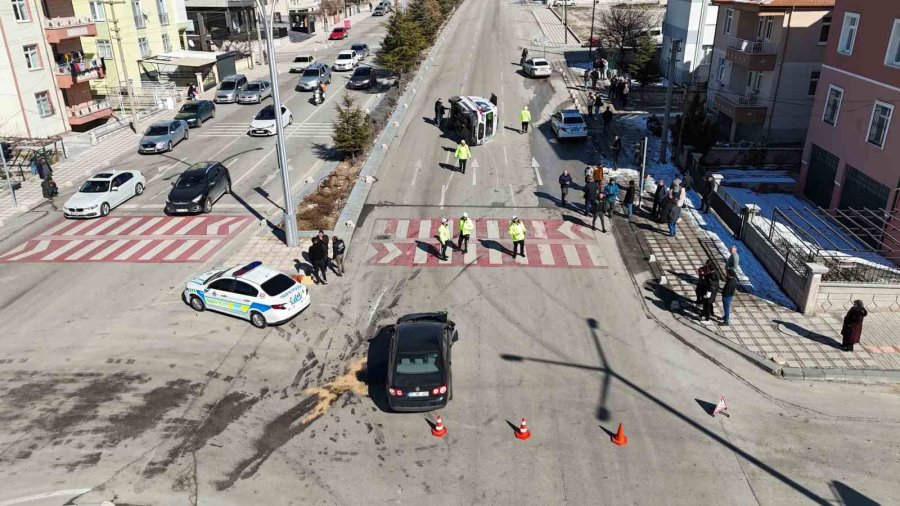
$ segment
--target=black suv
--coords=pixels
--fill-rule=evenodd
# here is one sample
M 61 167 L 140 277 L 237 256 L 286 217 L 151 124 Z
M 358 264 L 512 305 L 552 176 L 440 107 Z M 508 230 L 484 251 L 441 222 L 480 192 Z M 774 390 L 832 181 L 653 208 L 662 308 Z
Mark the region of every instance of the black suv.
M 452 346 L 458 339 L 455 323 L 449 320 L 445 312 L 411 314 L 399 318 L 391 332 L 386 385 L 388 404 L 393 411 L 428 411 L 445 407 L 452 396 L 451 353 Z
M 185 102 L 174 119 L 186 121 L 189 127 L 200 127 L 206 119 L 211 119 L 215 117 L 216 109 L 215 104 L 209 100 L 197 100 Z
M 170 191 L 166 201 L 165 210 L 166 214 L 185 213 L 210 212 L 215 201 L 223 195 L 231 192 L 231 179 L 227 168 L 219 162 L 213 161 L 208 161 L 194 164 L 182 173 L 172 185 L 173 187 Z

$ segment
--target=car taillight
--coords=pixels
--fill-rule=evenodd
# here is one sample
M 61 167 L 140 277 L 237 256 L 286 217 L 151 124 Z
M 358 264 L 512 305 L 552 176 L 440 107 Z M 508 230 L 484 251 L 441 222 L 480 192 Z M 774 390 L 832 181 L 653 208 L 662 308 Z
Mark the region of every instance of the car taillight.
M 271 307 L 273 308 L 271 309 L 282 310 L 286 309 L 286 306 L 283 304 L 273 304 Z
M 404 393 L 401 389 L 397 388 L 390 387 L 388 391 L 391 396 L 403 397 Z
M 444 386 L 440 386 L 440 387 L 435 388 L 431 391 L 432 395 L 437 395 L 446 393 L 448 387 Z

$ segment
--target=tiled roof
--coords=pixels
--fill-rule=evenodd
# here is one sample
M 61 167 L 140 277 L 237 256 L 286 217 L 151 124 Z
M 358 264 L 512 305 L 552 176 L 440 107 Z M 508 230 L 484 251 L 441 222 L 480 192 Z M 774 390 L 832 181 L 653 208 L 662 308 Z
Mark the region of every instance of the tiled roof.
M 737 5 L 741 4 L 754 5 L 761 7 L 773 7 L 777 8 L 782 7 L 833 7 L 836 0 L 712 0 L 713 4 L 722 5 L 732 4 Z

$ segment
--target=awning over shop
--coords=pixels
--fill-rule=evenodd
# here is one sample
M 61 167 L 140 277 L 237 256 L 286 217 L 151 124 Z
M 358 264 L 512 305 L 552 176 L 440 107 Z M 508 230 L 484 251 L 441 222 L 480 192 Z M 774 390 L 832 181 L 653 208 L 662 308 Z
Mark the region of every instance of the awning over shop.
M 160 66 L 193 67 L 202 67 L 215 64 L 223 55 L 227 55 L 227 52 L 219 52 L 187 51 L 183 50 L 166 53 L 142 59 L 141 61 L 146 64 L 154 64 Z

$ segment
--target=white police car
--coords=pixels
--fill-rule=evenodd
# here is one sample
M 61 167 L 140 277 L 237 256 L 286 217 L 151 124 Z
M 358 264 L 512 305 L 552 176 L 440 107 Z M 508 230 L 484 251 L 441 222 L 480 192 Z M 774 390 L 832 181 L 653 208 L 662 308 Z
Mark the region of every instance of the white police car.
M 309 306 L 310 298 L 307 288 L 279 271 L 263 266 L 261 262 L 255 261 L 241 267 L 219 268 L 201 274 L 187 281 L 183 294 L 184 299 L 196 311 L 212 310 L 247 319 L 256 327 L 261 328 L 288 320 Z

